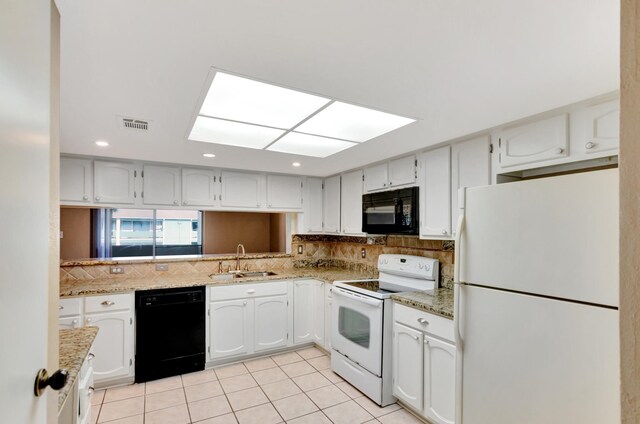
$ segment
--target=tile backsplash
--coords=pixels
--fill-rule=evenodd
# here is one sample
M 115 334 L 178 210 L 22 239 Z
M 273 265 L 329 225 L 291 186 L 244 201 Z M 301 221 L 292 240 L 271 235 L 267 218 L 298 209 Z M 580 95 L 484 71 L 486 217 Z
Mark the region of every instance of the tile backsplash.
M 398 236 L 394 235 L 384 236 L 357 237 L 328 235 L 303 235 L 299 234 L 293 236 L 292 247 L 294 266 L 298 267 L 311 266 L 337 266 L 355 270 L 370 271 L 375 271 L 377 267 L 378 255 L 383 254 L 402 254 L 429 257 L 440 260 L 440 287 L 453 288 L 454 241 L 445 240 L 421 240 L 416 236 Z M 302 245 L 302 253 L 298 253 L 298 247 Z M 365 249 L 365 258 L 362 257 L 362 249 Z

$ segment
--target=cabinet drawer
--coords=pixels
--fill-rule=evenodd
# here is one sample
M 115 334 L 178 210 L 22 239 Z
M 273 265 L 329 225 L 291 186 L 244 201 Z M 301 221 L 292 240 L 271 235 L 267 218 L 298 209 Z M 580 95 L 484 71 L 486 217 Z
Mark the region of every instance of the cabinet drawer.
M 59 317 L 76 316 L 81 315 L 82 302 L 82 298 L 64 298 L 59 300 Z
M 128 310 L 132 308 L 132 294 L 112 294 L 114 295 L 94 296 L 85 297 L 85 313 L 107 312 L 124 310 Z
M 452 342 L 454 341 L 454 328 L 452 320 L 402 305 L 394 302 L 393 311 L 393 317 L 394 321 L 413 328 Z
M 226 300 L 246 298 L 268 296 L 287 294 L 288 290 L 288 282 L 283 281 L 275 282 L 252 284 L 245 284 L 231 285 L 215 287 L 211 287 L 210 296 L 210 301 Z

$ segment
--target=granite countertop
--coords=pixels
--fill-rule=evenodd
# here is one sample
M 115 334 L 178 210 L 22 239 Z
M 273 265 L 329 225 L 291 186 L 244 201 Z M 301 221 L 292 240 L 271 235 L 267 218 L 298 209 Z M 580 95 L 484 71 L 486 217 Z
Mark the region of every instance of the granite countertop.
M 397 303 L 442 316 L 452 320 L 454 316 L 453 312 L 454 294 L 452 289 L 438 288 L 436 289 L 392 295 L 391 298 Z
M 74 329 L 62 329 L 59 333 L 59 367 L 68 370 L 69 376 L 67 384 L 63 387 L 59 393 L 58 404 L 58 411 L 62 408 L 67 397 L 77 378 L 79 372 L 89 352 L 89 350 L 98 332 L 98 327 L 88 326 Z
M 60 267 L 88 266 L 111 265 L 134 264 L 163 263 L 197 261 L 215 261 L 236 260 L 237 254 L 207 254 L 205 255 L 190 255 L 168 256 L 162 256 L 154 258 L 146 257 L 114 258 L 89 258 L 81 259 L 61 260 Z M 292 254 L 284 253 L 250 253 L 242 255 L 241 259 L 259 259 L 282 258 L 289 258 L 294 256 Z
M 368 273 L 337 268 L 323 267 L 310 267 L 308 268 L 296 268 L 289 270 L 281 270 L 275 269 L 276 275 L 213 281 L 209 276 L 211 274 L 196 274 L 157 276 L 145 278 L 132 278 L 77 280 L 60 282 L 60 296 L 65 297 L 91 295 L 105 294 L 143 290 L 210 285 L 230 285 L 290 279 L 311 278 L 322 280 L 331 283 L 338 280 L 345 280 L 377 278 L 377 273 Z

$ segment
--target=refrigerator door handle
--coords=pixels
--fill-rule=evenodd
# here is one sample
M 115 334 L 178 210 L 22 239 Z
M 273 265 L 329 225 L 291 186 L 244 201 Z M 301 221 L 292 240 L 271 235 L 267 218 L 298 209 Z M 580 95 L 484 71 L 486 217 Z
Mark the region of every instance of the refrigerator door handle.
M 458 192 L 459 215 L 456 230 L 454 257 L 454 332 L 456 351 L 456 365 L 455 398 L 455 423 L 462 424 L 462 392 L 463 370 L 463 341 L 460 332 L 460 324 L 461 318 L 460 305 L 461 283 L 460 279 L 461 255 L 462 248 L 461 243 L 462 233 L 464 229 L 465 219 L 465 205 L 466 187 L 461 187 Z

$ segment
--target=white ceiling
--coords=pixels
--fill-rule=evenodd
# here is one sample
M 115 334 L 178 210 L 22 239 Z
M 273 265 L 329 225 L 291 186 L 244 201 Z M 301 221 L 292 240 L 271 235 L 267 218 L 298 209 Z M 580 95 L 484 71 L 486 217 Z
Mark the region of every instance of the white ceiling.
M 62 152 L 175 163 L 324 176 L 384 159 L 619 89 L 619 0 L 544 0 L 530 1 L 498 0 L 333 0 L 317 1 L 289 0 L 97 0 L 93 1 L 57 0 L 61 15 L 61 108 Z M 420 118 L 418 122 L 324 159 L 189 141 L 185 140 L 211 67 L 405 116 Z M 154 121 L 148 135 L 118 128 L 117 115 Z M 102 149 L 94 145 L 95 140 L 108 140 L 111 146 Z M 205 151 L 217 154 L 212 160 L 201 156 Z M 299 169 L 290 166 L 294 160 L 303 163 Z

